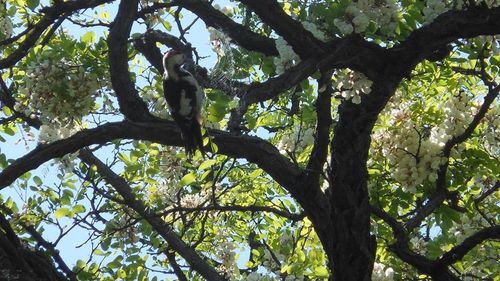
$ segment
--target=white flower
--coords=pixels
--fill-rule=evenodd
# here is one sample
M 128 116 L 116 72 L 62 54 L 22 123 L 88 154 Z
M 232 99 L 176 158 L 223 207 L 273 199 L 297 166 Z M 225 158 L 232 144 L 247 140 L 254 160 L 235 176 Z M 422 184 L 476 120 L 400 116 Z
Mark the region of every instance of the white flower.
M 283 73 L 283 72 L 291 67 L 296 63 L 300 60 L 299 59 L 298 55 L 294 52 L 292 48 L 284 38 L 280 37 L 275 40 L 275 44 L 277 49 L 279 53 L 279 56 L 274 58 L 274 62 L 276 67 L 276 72 L 279 74 Z
M 105 77 L 99 77 L 90 70 L 85 69 L 81 66 L 63 59 L 58 61 L 47 60 L 39 57 L 26 70 L 24 83 L 20 85 L 17 98 L 22 104 L 26 104 L 24 111 L 29 114 L 33 113 L 37 114 L 43 123 L 49 123 L 56 119 L 60 122 L 67 122 L 80 119 L 84 116 L 90 113 L 94 106 L 96 98 L 107 85 Z
M 336 18 L 335 20 L 334 18 L 334 25 L 339 29 L 342 34 L 347 35 L 351 34 L 354 30 L 354 28 L 352 24 L 348 23 L 341 19 Z
M 316 38 L 320 40 L 325 41 L 327 40 L 327 37 L 325 33 L 319 29 L 315 23 L 307 21 L 303 21 L 302 24 L 306 30 L 307 30 L 313 34 Z
M 373 82 L 367 78 L 364 74 L 347 69 L 343 69 L 335 72 L 333 79 L 334 79 L 333 86 L 340 91 L 342 96 L 347 100 L 352 100 L 350 101 L 356 104 L 361 103 L 361 95 L 365 94 L 369 94 L 371 91 L 371 87 Z
M 12 37 L 13 33 L 13 26 L 12 22 L 9 17 L 5 16 L 0 16 L 0 34 L 4 34 L 5 39 L 6 38 L 8 38 Z
M 375 262 L 372 274 L 372 280 L 375 281 L 392 281 L 394 278 L 394 271 L 391 267 L 385 268 L 385 265 Z

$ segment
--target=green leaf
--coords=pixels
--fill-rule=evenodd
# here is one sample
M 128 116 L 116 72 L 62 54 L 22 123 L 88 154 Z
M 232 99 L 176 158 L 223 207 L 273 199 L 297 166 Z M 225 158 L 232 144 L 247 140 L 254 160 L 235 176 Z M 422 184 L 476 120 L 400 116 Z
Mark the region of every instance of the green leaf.
M 316 276 L 317 277 L 327 277 L 329 276 L 328 271 L 325 267 L 317 267 L 315 268 L 314 269 L 314 273 Z
M 87 31 L 84 35 L 81 36 L 81 41 L 89 45 L 95 42 L 96 38 L 96 36 L 95 32 L 91 31 Z
M 29 9 L 34 10 L 40 3 L 40 1 L 38 0 L 27 0 L 26 2 Z
M 185 186 L 190 184 L 195 181 L 196 177 L 196 175 L 195 174 L 191 172 L 183 176 L 180 182 L 180 186 Z
M 213 159 L 209 159 L 205 161 L 199 166 L 200 171 L 201 170 L 205 170 L 210 167 L 214 165 L 216 162 L 217 161 Z
M 172 27 L 172 26 L 170 22 L 165 20 L 161 20 L 161 22 L 163 26 L 167 31 L 171 31 Z
M 76 213 L 82 213 L 86 211 L 86 210 L 85 206 L 81 205 L 82 204 L 78 204 L 73 207 L 73 212 Z
M 42 181 L 40 177 L 36 176 L 34 176 L 33 179 L 34 182 L 37 186 L 41 186 L 43 182 Z
M 64 207 L 62 208 L 58 208 L 60 209 L 56 210 L 54 214 L 56 219 L 62 218 L 63 217 L 68 216 L 72 213 L 71 212 L 68 208 Z

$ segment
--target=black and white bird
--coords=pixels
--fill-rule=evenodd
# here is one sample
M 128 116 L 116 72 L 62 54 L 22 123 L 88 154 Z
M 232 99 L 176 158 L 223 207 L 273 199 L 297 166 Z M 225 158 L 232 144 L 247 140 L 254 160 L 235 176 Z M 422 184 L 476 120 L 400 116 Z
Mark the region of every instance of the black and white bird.
M 185 62 L 185 55 L 174 50 L 170 50 L 164 55 L 163 60 L 164 73 L 163 76 L 163 85 L 164 95 L 170 110 L 171 115 L 180 128 L 185 145 L 186 152 L 189 156 L 194 154 L 198 148 L 203 154 L 203 138 L 201 130 L 202 120 L 201 113 L 205 97 L 204 91 L 191 73 L 181 67 Z

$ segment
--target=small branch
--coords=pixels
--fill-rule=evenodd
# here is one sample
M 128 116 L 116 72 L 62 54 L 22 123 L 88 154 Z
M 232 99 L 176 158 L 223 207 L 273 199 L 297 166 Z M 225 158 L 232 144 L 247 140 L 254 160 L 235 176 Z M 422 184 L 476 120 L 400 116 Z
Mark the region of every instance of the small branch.
M 459 245 L 456 246 L 441 256 L 436 262 L 436 266 L 440 267 L 443 266 L 448 266 L 460 260 L 471 250 L 476 246 L 486 240 L 496 240 L 500 239 L 500 226 L 496 226 L 488 227 L 480 230 L 467 238 Z
M 217 205 L 215 206 L 203 206 L 190 208 L 184 207 L 175 207 L 167 210 L 160 215 L 162 216 L 176 212 L 188 212 L 211 211 L 217 211 L 222 212 L 226 211 L 233 212 L 235 211 L 240 212 L 250 212 L 254 213 L 263 212 L 267 212 L 289 219 L 293 221 L 300 221 L 304 219 L 305 215 L 304 213 L 296 214 L 286 211 L 267 206 L 263 206 L 249 205 L 250 206 L 233 205 L 223 206 Z

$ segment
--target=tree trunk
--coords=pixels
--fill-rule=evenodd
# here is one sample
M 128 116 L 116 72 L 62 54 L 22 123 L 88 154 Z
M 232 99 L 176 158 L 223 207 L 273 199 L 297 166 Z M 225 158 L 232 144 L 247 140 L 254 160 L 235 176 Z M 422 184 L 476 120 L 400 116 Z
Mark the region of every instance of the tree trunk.
M 21 245 L 20 240 L 16 237 L 10 237 L 0 230 L 0 280 L 39 281 L 53 281 L 66 280 L 57 270 L 54 265 L 48 257 L 42 253 L 35 250 L 30 250 Z

